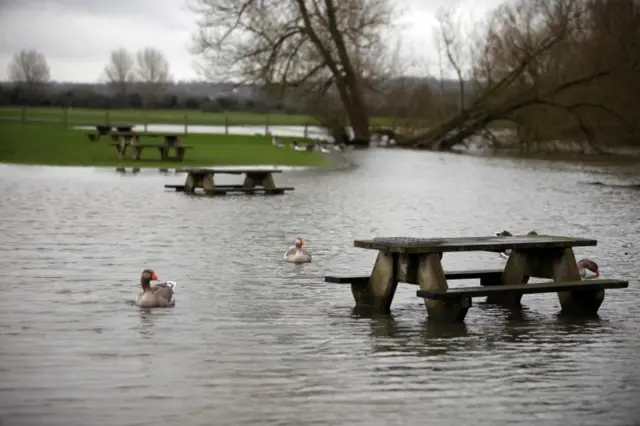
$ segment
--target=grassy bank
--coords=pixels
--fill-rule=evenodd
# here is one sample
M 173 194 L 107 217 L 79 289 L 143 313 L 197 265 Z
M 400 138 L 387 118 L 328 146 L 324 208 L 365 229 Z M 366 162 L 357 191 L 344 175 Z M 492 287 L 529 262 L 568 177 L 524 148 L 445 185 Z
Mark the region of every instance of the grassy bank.
M 154 167 L 175 167 L 229 165 L 276 165 L 299 166 L 326 166 L 330 164 L 322 154 L 313 152 L 298 152 L 289 148 L 279 149 L 271 144 L 271 139 L 263 136 L 191 134 L 184 138 L 182 144 L 195 147 L 187 151 L 183 162 L 161 162 L 158 150 L 154 148 L 145 148 L 139 161 L 127 159 L 121 161 L 110 137 L 103 137 L 92 143 L 83 131 L 79 131 L 56 125 L 34 124 L 24 125 L 0 122 L 0 162 L 7 163 L 71 166 Z M 159 143 L 162 139 L 143 137 L 140 143 Z M 293 138 L 281 138 L 289 143 Z M 295 138 L 300 142 L 307 142 L 300 138 Z
M 105 123 L 122 124 L 178 124 L 236 126 L 251 125 L 262 126 L 273 125 L 303 126 L 307 125 L 312 126 L 318 125 L 317 120 L 312 117 L 304 115 L 270 114 L 260 114 L 237 112 L 208 113 L 197 110 L 101 110 L 73 108 L 69 110 L 58 108 L 36 108 L 0 107 L 0 121 L 21 122 L 27 123 L 40 122 L 57 123 L 64 126 L 84 124 L 88 125 Z M 393 120 L 385 118 L 372 118 L 372 126 L 390 126 Z

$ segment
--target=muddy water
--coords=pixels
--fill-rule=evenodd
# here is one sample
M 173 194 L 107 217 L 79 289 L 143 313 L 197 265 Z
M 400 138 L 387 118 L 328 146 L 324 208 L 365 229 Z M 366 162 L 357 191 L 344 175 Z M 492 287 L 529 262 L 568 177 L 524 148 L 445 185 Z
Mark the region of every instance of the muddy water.
M 111 169 L 51 168 L 0 166 L 0 272 L 0 416 L 3 425 L 299 425 L 514 424 L 631 425 L 640 420 L 639 332 L 640 220 L 640 191 L 584 185 L 585 181 L 629 182 L 621 170 L 398 151 L 351 152 L 360 167 L 339 171 L 289 171 L 275 177 L 277 182 L 297 189 L 283 197 L 200 198 L 163 190 L 164 183 L 181 183 L 185 176 L 146 171 L 134 176 L 117 174 Z M 424 306 L 412 287 L 400 284 L 390 318 L 372 318 L 353 316 L 350 289 L 322 282 L 325 272 L 369 271 L 376 254 L 352 247 L 353 238 L 381 236 L 447 236 L 486 235 L 502 229 L 543 232 L 598 238 L 598 247 L 577 249 L 577 256 L 597 259 L 603 275 L 630 279 L 630 289 L 609 291 L 597 320 L 567 322 L 557 318 L 558 304 L 555 294 L 527 295 L 522 316 L 514 316 L 498 308 L 474 304 L 463 327 L 434 327 L 426 322 Z M 152 267 L 161 278 L 178 281 L 176 308 L 143 312 L 130 304 L 138 290 L 139 273 L 144 267 Z M 503 266 L 498 255 L 467 253 L 444 256 L 445 269 Z M 315 261 L 302 267 L 283 263 L 280 257 L 297 235 L 307 239 Z

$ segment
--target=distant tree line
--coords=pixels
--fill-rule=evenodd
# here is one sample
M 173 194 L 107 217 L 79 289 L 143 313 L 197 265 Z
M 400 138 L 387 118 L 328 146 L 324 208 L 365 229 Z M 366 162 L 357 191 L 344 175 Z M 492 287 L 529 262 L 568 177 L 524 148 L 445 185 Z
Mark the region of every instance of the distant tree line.
M 149 46 L 134 55 L 125 49 L 117 49 L 112 52 L 103 72 L 100 85 L 80 83 L 61 85 L 53 81 L 46 58 L 42 53 L 32 49 L 25 49 L 15 54 L 9 68 L 10 84 L 0 84 L 0 106 L 13 106 L 109 109 L 129 108 L 134 109 L 196 109 L 205 112 L 237 112 L 299 114 L 318 115 L 319 106 L 298 97 L 296 93 L 285 94 L 275 85 L 255 84 L 252 90 L 254 95 L 237 96 L 231 93 L 225 93 L 215 96 L 195 96 L 173 90 L 174 86 L 167 61 L 161 52 Z M 398 109 L 397 105 L 378 91 L 375 99 L 371 99 L 370 113 L 379 116 L 391 116 L 400 113 L 404 115 L 406 111 Z M 340 101 L 328 98 L 320 100 L 332 111 Z M 406 83 L 402 77 L 396 82 L 404 88 Z M 418 85 L 435 84 L 423 79 Z M 452 105 L 452 111 L 457 107 Z

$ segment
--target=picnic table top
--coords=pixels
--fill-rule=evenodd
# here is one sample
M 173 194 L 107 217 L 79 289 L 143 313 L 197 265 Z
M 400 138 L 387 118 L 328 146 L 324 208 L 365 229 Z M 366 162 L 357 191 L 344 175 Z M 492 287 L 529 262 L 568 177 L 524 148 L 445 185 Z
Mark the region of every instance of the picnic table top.
M 192 148 L 192 146 L 184 145 L 170 146 L 163 143 L 139 143 L 133 146 L 136 147 L 160 147 L 179 148 Z M 120 146 L 121 144 L 117 142 L 115 142 L 110 145 L 116 146 Z
M 97 128 L 101 127 L 118 128 L 131 128 L 135 126 L 132 124 L 107 124 L 103 123 L 101 124 L 94 124 L 93 126 Z
M 533 236 L 498 236 L 443 238 L 414 238 L 402 237 L 374 238 L 370 240 L 354 240 L 354 247 L 377 250 L 385 252 L 406 253 L 462 252 L 467 251 L 486 251 L 499 252 L 509 249 L 521 250 L 528 249 L 552 249 L 585 246 L 596 246 L 598 240 L 572 237 L 547 235 L 537 235 Z
M 163 137 L 178 137 L 185 136 L 185 134 L 173 133 L 146 132 L 142 131 L 143 132 L 135 131 L 116 131 L 111 133 L 112 135 L 123 136 L 131 136 L 135 135 L 140 136 Z
M 226 168 L 221 168 L 188 168 L 184 170 L 188 173 L 195 174 L 233 174 L 256 173 L 280 173 L 283 171 L 280 169 L 253 167 Z

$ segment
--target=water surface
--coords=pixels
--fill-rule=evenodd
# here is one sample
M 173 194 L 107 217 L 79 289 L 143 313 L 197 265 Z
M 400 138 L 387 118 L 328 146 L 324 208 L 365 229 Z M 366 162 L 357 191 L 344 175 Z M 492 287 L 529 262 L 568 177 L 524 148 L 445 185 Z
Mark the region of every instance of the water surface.
M 113 169 L 0 166 L 0 215 L 2 294 L 0 301 L 0 416 L 3 425 L 284 425 L 339 425 L 477 424 L 631 425 L 640 420 L 638 363 L 640 322 L 638 279 L 640 272 L 640 191 L 584 185 L 588 181 L 628 182 L 632 178 L 622 170 L 563 165 L 540 161 L 506 160 L 393 150 L 348 153 L 360 166 L 346 170 L 294 170 L 275 175 L 276 183 L 297 188 L 286 196 L 203 198 L 163 190 L 164 183 L 181 183 L 185 176 L 146 170 L 136 175 L 119 175 Z M 370 318 L 353 315 L 350 288 L 322 282 L 325 272 L 369 272 L 376 253 L 351 247 L 354 238 L 403 235 L 424 237 L 486 235 L 502 229 L 543 232 L 597 238 L 599 246 L 577 249 L 577 258 L 589 256 L 598 262 L 603 275 L 630 279 L 630 289 L 608 291 L 598 320 L 568 321 L 556 317 L 559 307 L 555 294 L 524 295 L 525 308 L 521 316 L 475 302 L 462 327 L 436 327 L 428 323 L 422 300 L 415 297 L 415 286 L 399 285 L 390 317 Z M 153 268 L 161 278 L 178 281 L 176 308 L 144 312 L 129 303 L 138 291 L 139 274 L 144 267 Z M 445 269 L 502 267 L 500 257 L 482 252 L 445 255 Z M 307 239 L 315 262 L 300 266 L 283 263 L 280 257 L 298 235 Z M 219 182 L 239 181 L 234 175 Z

